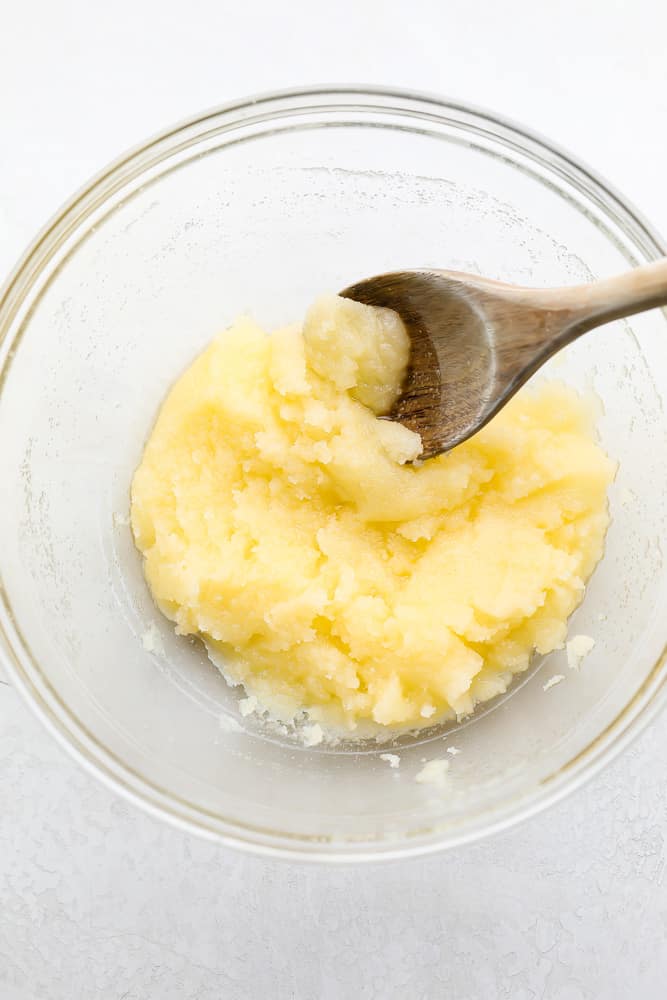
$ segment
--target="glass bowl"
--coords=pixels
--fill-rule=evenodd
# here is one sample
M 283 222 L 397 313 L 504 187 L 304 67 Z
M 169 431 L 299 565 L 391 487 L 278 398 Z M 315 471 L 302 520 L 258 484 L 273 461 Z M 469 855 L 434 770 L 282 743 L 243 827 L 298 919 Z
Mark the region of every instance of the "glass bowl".
M 0 641 L 12 681 L 60 740 L 101 779 L 150 811 L 191 831 L 267 853 L 337 860 L 406 856 L 469 841 L 526 817 L 579 785 L 623 747 L 664 701 L 667 580 L 661 545 L 667 523 L 667 319 L 658 310 L 594 331 L 553 361 L 550 374 L 600 395 L 606 409 L 599 426 L 604 446 L 621 464 L 610 498 L 612 518 L 605 554 L 570 629 L 597 640 L 579 673 L 567 669 L 563 651 L 537 662 L 509 692 L 457 727 L 400 742 L 401 767 L 390 768 L 375 744 L 304 749 L 238 714 L 238 692 L 228 688 L 197 642 L 179 638 L 151 603 L 127 522 L 129 483 L 157 409 L 171 382 L 218 331 L 247 310 L 269 327 L 299 319 L 318 292 L 341 289 L 364 275 L 412 266 L 455 268 L 531 285 L 556 285 L 608 275 L 664 254 L 664 245 L 635 212 L 599 178 L 545 141 L 491 114 L 459 104 L 411 94 L 341 88 L 277 94 L 224 107 L 185 122 L 119 159 L 72 199 L 29 248 L 0 296 Z M 447 786 L 441 790 L 413 780 L 424 763 L 454 746 Z M 567 681 L 544 692 L 544 683 L 558 671 Z

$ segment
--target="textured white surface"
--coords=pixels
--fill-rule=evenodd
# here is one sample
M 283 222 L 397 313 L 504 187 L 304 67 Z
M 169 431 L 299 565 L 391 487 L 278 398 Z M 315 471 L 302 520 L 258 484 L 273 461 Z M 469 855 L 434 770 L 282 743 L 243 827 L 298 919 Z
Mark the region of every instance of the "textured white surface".
M 239 1000 L 247 998 L 391 1000 L 395 997 L 458 1000 L 656 1000 L 663 997 L 667 956 L 667 727 L 663 718 L 592 784 L 548 813 L 494 840 L 423 861 L 355 869 L 311 868 L 261 860 L 211 846 L 164 827 L 113 796 L 66 757 L 4 682 L 0 684 L 0 1000 Z M 654 0 L 565 0 L 552 7 L 526 0 L 414 0 L 410 3 L 341 0 L 325 9 L 304 0 L 287 5 L 250 0 L 242 4 L 194 0 L 186 6 L 124 0 L 109 5 L 31 0 L 4 13 L 0 42 L 0 92 L 3 96 L 0 144 L 0 275 L 6 271 L 37 228 L 69 193 L 121 149 L 194 110 L 262 89 L 325 81 L 373 82 L 437 91 L 485 104 L 548 134 L 599 169 L 667 234 L 665 7 Z
M 663 998 L 667 926 L 664 776 L 667 770 L 667 742 L 657 729 L 648 732 L 625 756 L 583 791 L 543 816 L 491 841 L 425 860 L 352 869 L 326 869 L 272 862 L 224 850 L 174 831 L 141 815 L 101 787 L 58 749 L 7 686 L 0 697 L 0 893 L 0 997 L 4 1000 L 122 1000 L 236 1000 L 272 998 L 381 1000 L 452 997 L 456 1000 L 625 1000 L 633 995 L 648 1000 Z

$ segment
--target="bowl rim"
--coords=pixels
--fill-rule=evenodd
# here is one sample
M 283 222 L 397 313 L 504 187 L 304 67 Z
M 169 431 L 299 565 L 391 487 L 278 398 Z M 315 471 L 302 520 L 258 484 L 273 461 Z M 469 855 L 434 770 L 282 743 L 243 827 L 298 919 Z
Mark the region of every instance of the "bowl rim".
M 45 678 L 14 621 L 0 566 L 0 660 L 15 688 L 57 741 L 88 771 L 114 792 L 181 830 L 261 855 L 298 861 L 350 862 L 391 860 L 424 855 L 475 841 L 510 827 L 542 811 L 582 785 L 609 763 L 655 718 L 667 702 L 667 643 L 643 683 L 615 718 L 579 754 L 527 792 L 521 792 L 486 815 L 479 826 L 467 830 L 435 829 L 417 837 L 396 841 L 370 840 L 359 842 L 288 835 L 284 832 L 250 828 L 234 820 L 224 821 L 172 796 L 138 775 L 95 739 L 68 710 Z M 568 180 L 605 209 L 651 258 L 667 254 L 667 244 L 643 216 L 598 173 L 535 131 L 491 111 L 471 104 L 417 91 L 372 86 L 331 84 L 271 91 L 219 105 L 185 119 L 157 133 L 116 158 L 66 201 L 28 246 L 0 289 L 0 348 L 4 343 L 15 317 L 33 285 L 67 236 L 129 178 L 146 170 L 150 152 L 166 146 L 158 162 L 174 150 L 168 144 L 189 131 L 220 118 L 236 116 L 238 121 L 257 113 L 263 123 L 276 117 L 279 106 L 306 99 L 316 102 L 308 107 L 325 111 L 335 100 L 342 109 L 398 111 L 409 116 L 420 106 L 445 122 L 447 113 L 470 116 L 476 123 L 488 123 L 496 139 L 513 139 L 520 152 L 566 175 Z M 9 368 L 5 361 L 0 369 L 0 392 Z

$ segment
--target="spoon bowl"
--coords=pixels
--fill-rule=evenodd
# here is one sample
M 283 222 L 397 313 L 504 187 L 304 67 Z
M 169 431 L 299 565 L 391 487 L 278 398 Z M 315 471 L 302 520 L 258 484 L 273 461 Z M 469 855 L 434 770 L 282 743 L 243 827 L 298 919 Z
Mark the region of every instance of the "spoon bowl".
M 363 303 L 393 309 L 401 316 L 411 340 L 410 360 L 402 393 L 389 416 L 422 436 L 422 460 L 449 450 L 479 431 L 550 357 L 580 335 L 606 322 L 667 303 L 667 257 L 620 276 L 587 285 L 550 289 L 520 287 L 457 271 L 415 270 L 390 273 L 366 279 L 343 290 L 340 295 Z

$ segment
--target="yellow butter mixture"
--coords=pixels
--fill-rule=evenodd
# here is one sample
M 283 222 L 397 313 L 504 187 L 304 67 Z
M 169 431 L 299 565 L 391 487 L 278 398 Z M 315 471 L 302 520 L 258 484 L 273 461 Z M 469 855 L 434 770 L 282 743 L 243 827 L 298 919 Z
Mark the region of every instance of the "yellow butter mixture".
M 505 691 L 515 673 L 525 670 L 534 651 L 545 654 L 564 644 L 568 617 L 582 599 L 585 584 L 601 555 L 608 521 L 606 492 L 615 468 L 595 440 L 595 404 L 558 383 L 522 390 L 485 429 L 450 453 L 419 463 L 420 437 L 398 424 L 382 418 L 399 395 L 409 355 L 408 337 L 397 315 L 332 296 L 317 301 L 302 324 L 268 334 L 247 318 L 220 334 L 174 385 L 162 407 L 132 484 L 132 526 L 153 598 L 182 634 L 200 634 L 232 683 L 238 682 L 278 719 L 288 720 L 305 710 L 313 721 L 360 732 L 367 725 L 401 728 L 430 725 L 442 719 L 470 713 L 478 703 Z

